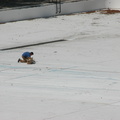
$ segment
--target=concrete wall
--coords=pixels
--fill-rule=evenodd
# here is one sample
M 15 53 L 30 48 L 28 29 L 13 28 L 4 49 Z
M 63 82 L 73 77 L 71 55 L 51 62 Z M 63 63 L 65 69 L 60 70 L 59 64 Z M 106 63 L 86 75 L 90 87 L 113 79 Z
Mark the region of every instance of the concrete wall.
M 36 18 L 42 17 L 46 17 L 55 16 L 56 14 L 56 5 L 54 4 L 50 4 L 48 5 L 44 5 L 36 7 L 24 8 L 19 9 L 21 8 L 19 8 L 7 10 L 4 10 L 0 11 L 0 23 L 12 21 L 22 20 Z M 61 6 L 61 13 L 59 14 L 67 14 L 80 12 L 84 11 L 88 11 L 92 10 L 105 8 L 105 0 L 87 0 L 85 1 L 73 2 L 63 3 Z
M 56 12 L 56 5 L 54 4 L 51 4 L 47 5 L 43 5 L 35 7 L 20 8 L 5 10 L 1 10 L 0 13 L 0 23 L 8 22 L 13 21 L 29 19 L 36 18 L 44 17 L 48 17 L 57 15 Z M 85 11 L 89 11 L 98 9 L 109 8 L 120 8 L 120 0 L 83 0 L 85 1 L 74 2 L 62 3 L 61 6 L 61 13 L 59 14 L 67 14 L 81 12 Z
M 44 6 L 36 7 L 24 8 L 18 9 L 20 8 L 7 10 L 0 11 L 0 23 L 5 22 L 13 21 L 22 20 L 35 18 L 42 17 L 47 17 L 55 15 L 55 5 L 52 5 L 48 6 Z
M 88 1 L 74 2 L 70 3 L 62 4 L 62 10 L 61 14 L 67 14 L 81 12 L 85 11 L 89 11 L 98 9 L 102 9 L 105 8 L 105 0 L 88 0 Z
M 106 8 L 107 8 L 120 9 L 120 0 L 106 0 Z

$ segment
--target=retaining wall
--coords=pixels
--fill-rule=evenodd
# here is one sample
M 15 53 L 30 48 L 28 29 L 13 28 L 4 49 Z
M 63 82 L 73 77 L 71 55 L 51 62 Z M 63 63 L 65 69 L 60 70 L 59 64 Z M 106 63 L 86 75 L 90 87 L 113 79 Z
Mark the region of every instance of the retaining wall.
M 106 0 L 106 8 L 119 9 L 120 9 L 120 0 Z
M 49 4 L 45 5 L 39 5 L 35 7 L 24 7 L 20 8 L 8 9 L 9 10 L 4 9 L 0 11 L 0 23 L 2 23 L 6 22 L 22 20 L 29 19 L 44 17 L 48 17 L 58 15 L 57 13 L 56 15 L 56 4 Z M 90 11 L 98 9 L 109 8 L 119 8 L 120 4 L 120 0 L 86 0 L 77 2 L 72 2 L 62 3 L 61 6 L 61 13 L 58 14 L 65 14 L 76 13 L 86 11 Z

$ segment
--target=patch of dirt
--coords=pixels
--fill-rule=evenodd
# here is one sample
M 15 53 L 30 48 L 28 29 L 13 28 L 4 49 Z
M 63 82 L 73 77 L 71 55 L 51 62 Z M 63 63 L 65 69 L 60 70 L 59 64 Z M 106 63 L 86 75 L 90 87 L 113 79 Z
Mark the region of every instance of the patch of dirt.
M 98 12 L 102 14 L 113 14 L 120 13 L 120 10 L 114 10 L 110 9 L 107 9 L 103 10 L 93 11 L 83 12 L 83 14 L 87 14 L 94 13 Z
M 103 14 L 111 14 L 120 13 L 120 10 L 113 10 L 110 9 L 106 10 L 101 10 L 100 13 Z

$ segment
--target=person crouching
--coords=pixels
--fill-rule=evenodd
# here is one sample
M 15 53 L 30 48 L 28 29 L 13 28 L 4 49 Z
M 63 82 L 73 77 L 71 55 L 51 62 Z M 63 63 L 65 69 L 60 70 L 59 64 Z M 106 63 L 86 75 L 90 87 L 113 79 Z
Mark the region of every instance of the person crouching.
M 32 52 L 24 52 L 22 55 L 22 59 L 19 58 L 18 60 L 18 64 L 20 61 L 22 63 L 33 64 L 34 61 L 32 57 L 31 56 L 35 54 Z

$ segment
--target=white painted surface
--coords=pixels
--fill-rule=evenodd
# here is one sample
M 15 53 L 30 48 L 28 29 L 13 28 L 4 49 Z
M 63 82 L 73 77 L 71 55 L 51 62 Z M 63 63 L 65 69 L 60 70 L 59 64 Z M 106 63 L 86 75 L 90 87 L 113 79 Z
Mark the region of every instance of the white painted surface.
M 66 42 L 54 43 L 41 46 L 35 46 L 26 48 L 4 51 L 0 51 L 0 120 L 120 120 L 120 30 L 120 14 L 106 15 L 98 13 L 94 13 L 92 14 L 80 14 L 65 16 L 59 16 L 46 19 L 43 18 L 26 21 L 13 22 L 4 24 L 0 24 L 0 48 L 2 48 L 28 44 L 31 43 L 35 43 L 43 41 L 62 39 L 66 39 Z M 18 58 L 21 57 L 21 54 L 26 51 L 34 51 L 34 56 L 32 57 L 36 60 L 36 64 L 32 65 L 28 65 L 23 63 L 17 63 Z

